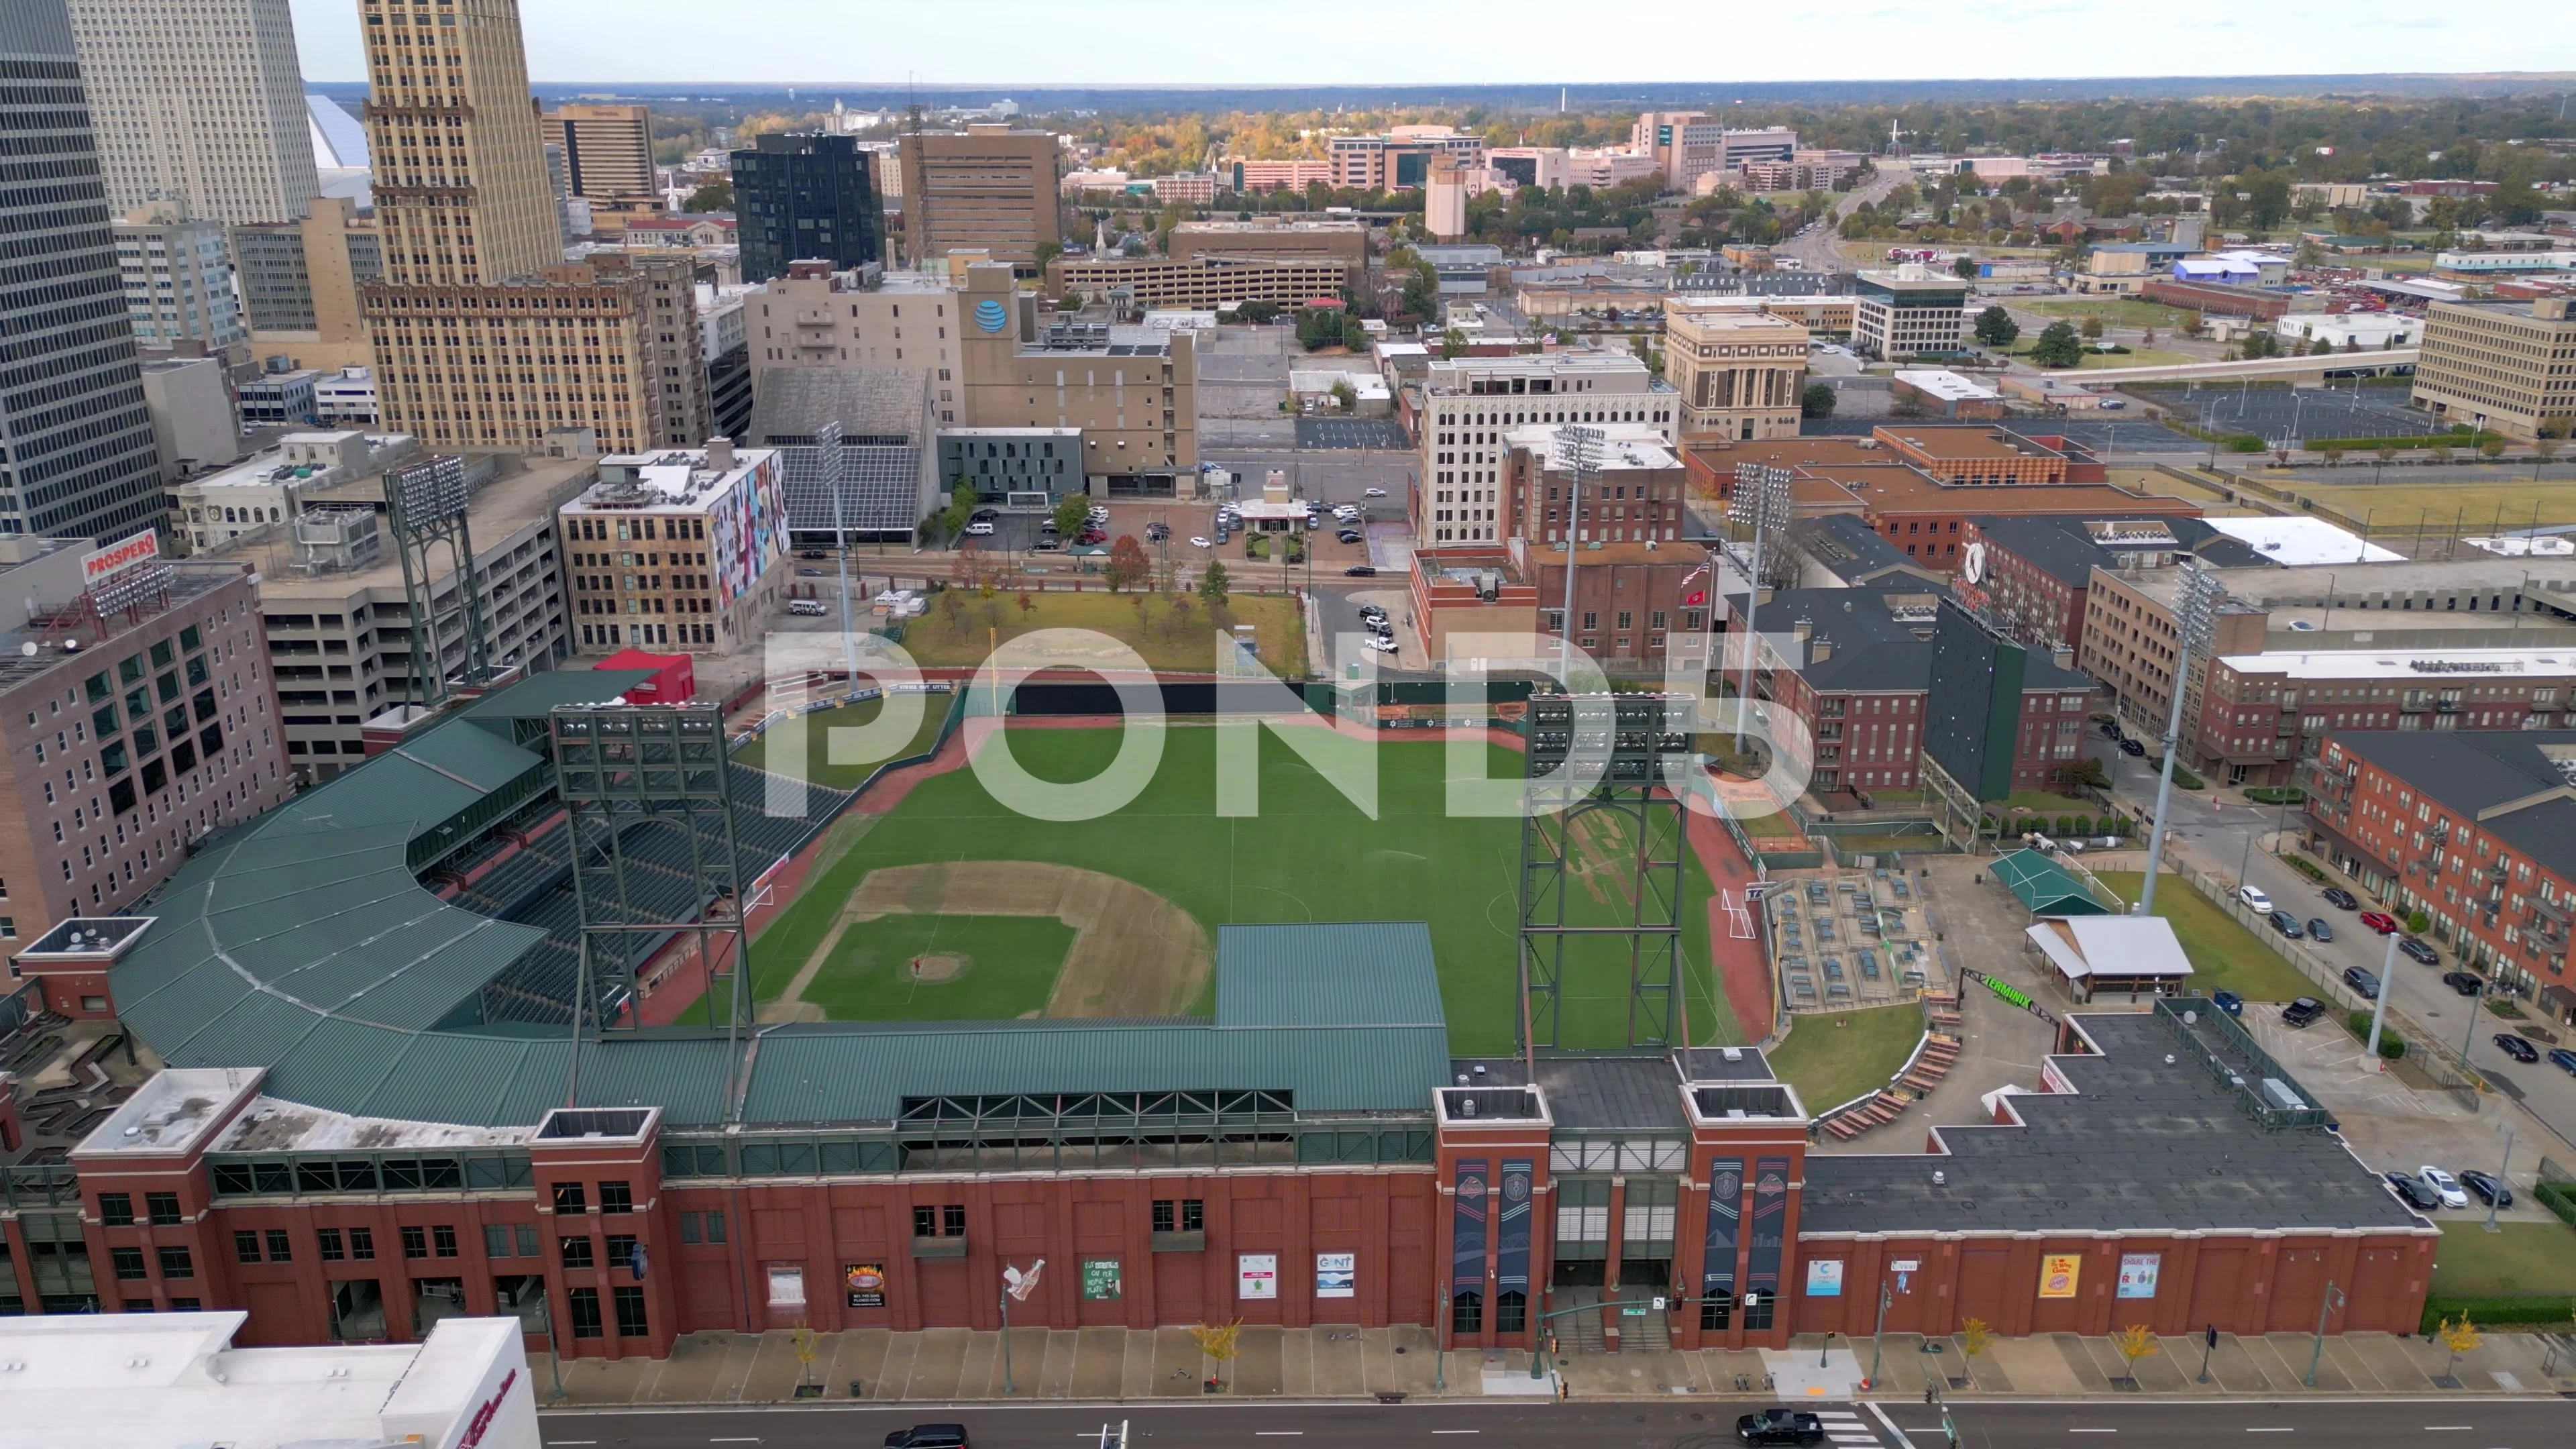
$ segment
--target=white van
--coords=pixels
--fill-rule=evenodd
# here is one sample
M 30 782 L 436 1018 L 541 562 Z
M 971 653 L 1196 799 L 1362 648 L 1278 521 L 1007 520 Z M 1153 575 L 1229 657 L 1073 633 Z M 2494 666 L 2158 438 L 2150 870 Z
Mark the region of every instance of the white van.
M 829 606 L 821 600 L 795 599 L 787 602 L 786 609 L 789 614 L 803 616 L 824 616 L 830 612 Z

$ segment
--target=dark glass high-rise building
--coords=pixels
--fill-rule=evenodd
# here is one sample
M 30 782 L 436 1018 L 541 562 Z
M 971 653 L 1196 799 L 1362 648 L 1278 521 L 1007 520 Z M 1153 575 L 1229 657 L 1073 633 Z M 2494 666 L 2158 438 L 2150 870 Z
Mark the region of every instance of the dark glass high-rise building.
M 743 282 L 764 282 L 784 275 L 791 260 L 828 259 L 836 269 L 883 261 L 883 214 L 870 156 L 845 136 L 768 134 L 757 137 L 755 149 L 731 152 Z
M 7 0 L 0 4 L 0 151 L 11 163 L 0 175 L 0 533 L 115 538 L 159 521 L 167 513 L 159 456 L 149 418 L 80 67 L 64 0 Z

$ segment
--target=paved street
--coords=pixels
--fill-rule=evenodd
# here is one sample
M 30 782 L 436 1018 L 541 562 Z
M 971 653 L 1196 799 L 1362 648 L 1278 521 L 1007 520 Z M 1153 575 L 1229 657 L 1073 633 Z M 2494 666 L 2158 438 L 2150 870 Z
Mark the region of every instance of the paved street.
M 1132 1446 L 1197 1449 L 1311 1438 L 1335 1446 L 1585 1446 L 1589 1449 L 1711 1449 L 1736 1442 L 1732 1422 L 1755 1401 L 1687 1402 L 1450 1402 L 1398 1406 L 1209 1404 L 1178 1407 L 846 1407 L 549 1413 L 541 1421 L 549 1449 L 696 1449 L 704 1445 L 865 1446 L 916 1422 L 962 1422 L 978 1449 L 1071 1449 L 1083 1443 L 1116 1445 L 1121 1423 Z M 2377 1399 L 2289 1403 L 2104 1400 L 1959 1404 L 1949 1410 L 1961 1444 L 1976 1449 L 2048 1449 L 2087 1445 L 2134 1449 L 2206 1449 L 2212 1443 L 2374 1445 L 2427 1440 L 2469 1449 L 2544 1449 L 2576 1436 L 2576 1406 L 2557 1399 Z M 1841 1448 L 1944 1449 L 1942 1411 L 1909 1401 L 1885 1406 L 1806 1405 L 1832 1416 L 1829 1442 Z
M 2576 1078 L 2543 1061 L 2527 1064 L 2510 1061 L 2492 1039 L 2509 1026 L 2442 984 L 2441 976 L 2457 966 L 2451 952 L 2442 949 L 2442 966 L 2424 967 L 2401 956 L 2387 969 L 2387 941 L 2360 924 L 2356 913 L 2337 911 L 2321 900 L 2322 889 L 2264 850 L 2282 813 L 2277 808 L 2213 803 L 2211 791 L 2189 792 L 2176 789 L 2168 839 L 2232 883 L 2238 878 L 2239 862 L 2249 862 L 2248 879 L 2302 919 L 2322 915 L 2336 931 L 2334 941 L 2313 947 L 2337 971 L 2357 966 L 2392 980 L 2391 1009 L 2403 1012 L 2456 1049 L 2466 1037 L 2471 1064 L 2565 1142 L 2576 1142 Z M 2087 748 L 2113 771 L 2115 793 L 2125 807 L 2152 809 L 2156 774 L 2095 735 Z M 2517 1151 L 2513 1179 L 2523 1184 L 2544 1146 L 2531 1142 Z M 2494 1169 L 2494 1161 L 2463 1160 L 2440 1165 Z M 2187 884 L 2168 880 L 2158 890 L 2191 889 Z M 2414 1169 L 2420 1161 L 2370 1165 Z M 2357 883 L 2339 878 L 2337 882 L 2361 894 Z

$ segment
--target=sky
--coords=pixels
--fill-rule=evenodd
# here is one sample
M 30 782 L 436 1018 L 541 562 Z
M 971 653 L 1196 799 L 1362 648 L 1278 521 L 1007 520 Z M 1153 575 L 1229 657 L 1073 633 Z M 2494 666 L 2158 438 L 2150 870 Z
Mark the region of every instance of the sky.
M 520 0 L 531 78 L 540 82 L 922 83 L 928 85 L 1395 85 L 2004 78 L 2576 70 L 2576 25 L 2495 25 L 2495 16 L 2451 18 L 2414 0 L 2289 0 L 2180 12 L 2141 0 L 1922 0 L 1906 4 L 1655 5 L 1592 14 L 1555 0 L 1412 0 L 1383 8 L 1315 0 L 683 0 Z M 307 80 L 363 81 L 356 0 L 291 0 Z

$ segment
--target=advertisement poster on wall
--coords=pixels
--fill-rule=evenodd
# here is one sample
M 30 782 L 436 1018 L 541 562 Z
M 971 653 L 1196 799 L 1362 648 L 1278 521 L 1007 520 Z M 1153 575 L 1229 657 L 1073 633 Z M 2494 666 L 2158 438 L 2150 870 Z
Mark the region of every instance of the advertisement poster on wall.
M 776 1308 L 803 1308 L 806 1302 L 803 1265 L 772 1264 L 766 1266 L 769 1306 Z
M 1355 1296 L 1355 1254 L 1347 1252 L 1316 1254 L 1316 1277 L 1315 1296 L 1319 1298 L 1351 1298 Z
M 2070 1299 L 2076 1297 L 2080 1272 L 2081 1254 L 2045 1254 L 2042 1259 L 2042 1269 L 2038 1296 L 2042 1299 Z
M 1084 1259 L 1081 1265 L 1081 1297 L 1088 1301 L 1118 1300 L 1121 1296 L 1122 1282 L 1120 1259 Z
M 2152 1299 L 2156 1297 L 2160 1265 L 2160 1253 L 2132 1253 L 2122 1255 L 2118 1272 L 2116 1296 L 2122 1299 Z
M 1273 1254 L 1240 1253 L 1238 1257 L 1238 1298 L 1243 1300 L 1274 1299 L 1278 1296 L 1277 1256 Z
M 1806 1266 L 1806 1294 L 1811 1297 L 1838 1297 L 1842 1295 L 1845 1265 L 1842 1260 L 1809 1260 Z
M 881 1308 L 886 1305 L 885 1290 L 887 1280 L 884 1268 L 879 1264 L 849 1264 L 845 1270 L 845 1284 L 847 1292 L 847 1306 L 853 1308 Z

